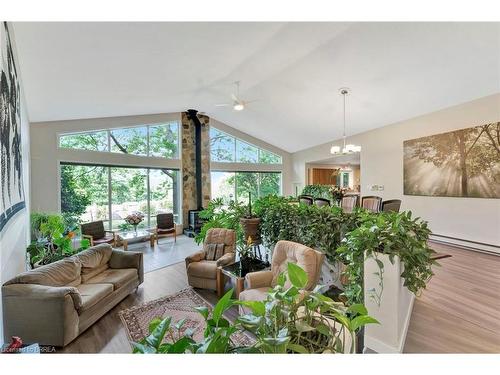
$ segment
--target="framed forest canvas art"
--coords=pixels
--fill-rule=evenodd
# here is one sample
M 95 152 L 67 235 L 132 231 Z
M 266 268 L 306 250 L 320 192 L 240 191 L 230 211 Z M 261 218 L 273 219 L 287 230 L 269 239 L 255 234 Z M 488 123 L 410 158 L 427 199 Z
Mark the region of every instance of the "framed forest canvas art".
M 25 200 L 23 182 L 21 139 L 21 107 L 20 86 L 18 78 L 18 71 L 15 64 L 13 51 L 7 23 L 3 22 L 0 31 L 0 108 L 0 222 L 0 233 L 6 224 L 14 215 L 25 207 Z
M 496 122 L 436 135 L 404 141 L 404 195 L 410 195 L 459 197 L 482 198 L 500 198 L 500 122 Z

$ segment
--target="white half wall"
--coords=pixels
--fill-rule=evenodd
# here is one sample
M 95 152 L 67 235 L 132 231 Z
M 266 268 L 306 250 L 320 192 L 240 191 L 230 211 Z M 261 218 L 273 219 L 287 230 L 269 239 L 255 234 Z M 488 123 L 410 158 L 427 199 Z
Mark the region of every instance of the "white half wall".
M 399 257 L 394 257 L 394 264 L 391 263 L 388 256 L 384 254 L 378 254 L 377 257 L 384 265 L 383 279 L 383 289 L 380 285 L 380 278 L 375 273 L 380 272 L 376 261 L 372 258 L 368 258 L 364 263 L 364 303 L 368 311 L 368 314 L 378 320 L 379 324 L 370 324 L 365 327 L 364 346 L 378 353 L 402 353 L 404 348 L 405 341 L 411 317 L 415 296 L 404 285 L 404 279 L 400 276 L 404 267 L 401 263 Z M 373 298 L 375 293 L 379 293 L 380 302 Z
M 402 199 L 402 210 L 411 210 L 413 214 L 427 220 L 432 231 L 436 234 L 472 241 L 490 244 L 489 250 L 500 253 L 500 199 L 457 198 L 445 197 L 403 196 L 403 141 L 487 123 L 500 121 L 500 93 L 436 112 L 353 136 L 348 138 L 352 143 L 361 145 L 361 195 L 378 195 L 385 199 Z M 306 164 L 331 157 L 329 150 L 332 144 L 340 145 L 341 141 L 336 140 L 292 154 L 292 183 L 306 184 Z M 384 185 L 384 191 L 369 191 L 370 185 Z

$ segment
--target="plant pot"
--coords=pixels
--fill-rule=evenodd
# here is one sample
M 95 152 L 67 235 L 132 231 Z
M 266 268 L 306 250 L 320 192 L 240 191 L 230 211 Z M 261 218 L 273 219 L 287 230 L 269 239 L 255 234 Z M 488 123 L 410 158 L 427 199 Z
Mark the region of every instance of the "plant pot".
M 240 224 L 243 229 L 245 242 L 251 236 L 253 246 L 254 245 L 261 245 L 260 226 L 261 219 L 257 217 L 255 218 L 240 218 Z
M 347 267 L 345 264 L 341 263 L 340 264 L 340 281 L 343 286 L 345 286 L 349 284 L 349 280 L 347 275 L 344 274 L 345 270 Z

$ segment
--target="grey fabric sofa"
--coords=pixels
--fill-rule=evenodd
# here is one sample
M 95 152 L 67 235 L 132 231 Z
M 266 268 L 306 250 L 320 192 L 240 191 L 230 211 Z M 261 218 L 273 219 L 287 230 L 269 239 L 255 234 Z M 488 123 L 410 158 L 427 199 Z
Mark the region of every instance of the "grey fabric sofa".
M 4 341 L 8 342 L 11 336 L 19 336 L 26 343 L 37 343 L 44 345 L 65 346 L 94 323 L 138 287 L 143 281 L 143 253 L 115 250 L 108 244 L 102 244 L 90 248 L 76 255 L 21 274 L 5 283 L 2 287 Z

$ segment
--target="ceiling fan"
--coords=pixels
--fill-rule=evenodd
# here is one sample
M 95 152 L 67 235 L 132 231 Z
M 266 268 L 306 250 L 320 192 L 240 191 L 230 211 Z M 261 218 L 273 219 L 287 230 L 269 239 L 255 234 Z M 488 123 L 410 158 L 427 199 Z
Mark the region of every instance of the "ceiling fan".
M 236 92 L 231 94 L 232 103 L 225 103 L 217 104 L 214 106 L 219 107 L 225 107 L 232 106 L 233 110 L 237 111 L 241 111 L 245 109 L 248 104 L 254 102 L 255 100 L 248 101 L 244 100 L 241 98 L 239 93 L 240 81 L 235 81 L 234 84 L 236 87 Z

